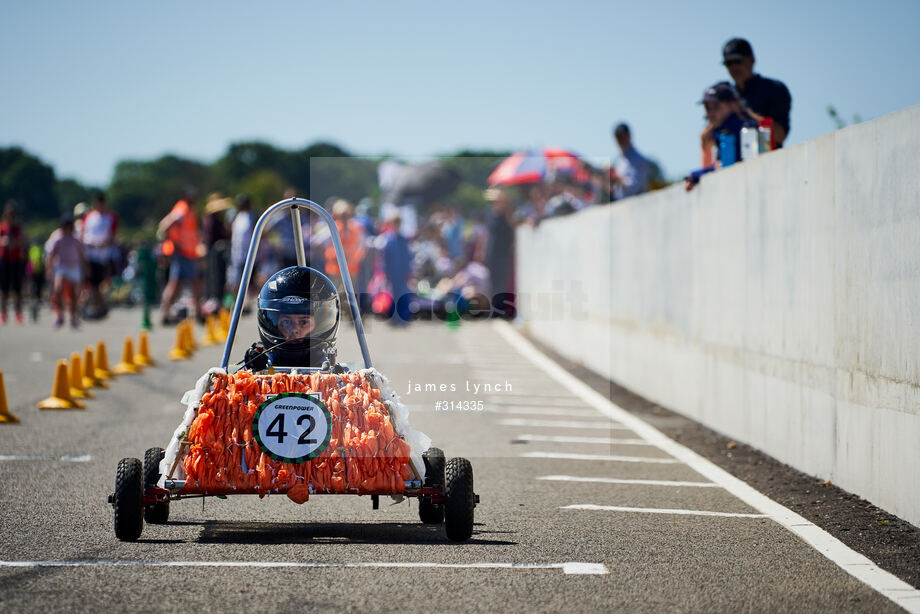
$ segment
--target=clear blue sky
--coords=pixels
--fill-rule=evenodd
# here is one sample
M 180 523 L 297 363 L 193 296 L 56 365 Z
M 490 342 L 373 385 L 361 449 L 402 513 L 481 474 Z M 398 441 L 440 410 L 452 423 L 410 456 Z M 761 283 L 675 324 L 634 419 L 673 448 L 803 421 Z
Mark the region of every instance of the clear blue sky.
M 637 148 L 660 161 L 668 176 L 676 177 L 697 166 L 702 112 L 697 103 L 705 86 L 728 77 L 720 62 L 721 43 L 736 35 L 752 41 L 760 74 L 784 80 L 793 95 L 790 144 L 801 143 L 835 128 L 825 111 L 830 102 L 848 119 L 858 112 L 865 120 L 920 103 L 920 1 L 777 1 L 744 7 L 743 3 L 651 2 L 320 2 L 308 0 L 163 2 L 4 0 L 0 8 L 0 146 L 20 145 L 54 165 L 59 176 L 105 185 L 120 158 L 151 159 L 168 152 L 209 162 L 219 157 L 230 142 L 257 138 L 290 149 L 328 138 L 356 154 L 422 156 L 468 148 L 509 149 L 549 145 L 567 147 L 587 156 L 614 156 L 609 128 L 620 119 L 631 123 Z

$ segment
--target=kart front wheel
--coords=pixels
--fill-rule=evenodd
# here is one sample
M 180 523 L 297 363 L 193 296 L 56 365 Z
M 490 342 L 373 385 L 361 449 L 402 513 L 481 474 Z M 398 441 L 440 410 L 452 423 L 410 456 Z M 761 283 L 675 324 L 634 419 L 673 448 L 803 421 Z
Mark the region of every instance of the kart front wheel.
M 474 490 L 472 466 L 468 460 L 463 458 L 452 458 L 447 462 L 445 472 L 445 526 L 447 537 L 453 541 L 467 541 L 472 535 L 476 497 Z
M 135 541 L 140 537 L 143 527 L 143 468 L 140 460 L 135 458 L 125 458 L 119 461 L 116 472 L 115 491 L 112 500 L 114 511 L 114 528 L 116 537 L 123 541 Z

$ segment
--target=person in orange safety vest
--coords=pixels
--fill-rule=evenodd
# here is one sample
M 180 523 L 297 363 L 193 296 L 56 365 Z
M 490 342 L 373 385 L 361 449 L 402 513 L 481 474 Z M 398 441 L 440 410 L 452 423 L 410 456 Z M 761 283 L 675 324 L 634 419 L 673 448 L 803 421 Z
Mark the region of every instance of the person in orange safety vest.
M 169 315 L 170 309 L 177 297 L 178 292 L 183 284 L 190 283 L 194 300 L 196 318 L 201 318 L 201 278 L 198 272 L 198 263 L 203 254 L 204 248 L 200 238 L 196 216 L 192 208 L 196 195 L 195 191 L 189 188 L 166 216 L 159 223 L 157 233 L 158 238 L 163 239 L 162 254 L 170 259 L 168 281 L 163 290 L 161 301 L 161 322 L 166 325 L 170 320 Z
M 364 229 L 360 222 L 354 219 L 355 209 L 353 205 L 344 199 L 339 199 L 332 205 L 332 213 L 342 242 L 349 272 L 353 278 L 358 273 L 366 252 L 365 237 Z M 325 251 L 325 257 L 326 261 L 325 268 L 326 273 L 334 279 L 341 276 L 337 260 L 335 250 L 330 239 Z M 341 289 L 340 283 L 335 283 Z

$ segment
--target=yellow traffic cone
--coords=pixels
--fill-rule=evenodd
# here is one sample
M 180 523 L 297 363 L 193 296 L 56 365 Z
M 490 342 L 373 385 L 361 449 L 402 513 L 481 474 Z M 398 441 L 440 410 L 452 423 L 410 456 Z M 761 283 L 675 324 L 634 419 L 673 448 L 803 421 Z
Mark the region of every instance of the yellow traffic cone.
M 218 324 L 216 333 L 219 341 L 224 342 L 227 338 L 229 333 L 230 317 L 230 312 L 225 308 L 221 308 L 218 312 Z
M 192 333 L 187 320 L 183 320 L 179 325 L 181 329 L 181 340 L 182 348 L 191 356 L 193 353 L 193 340 L 191 337 Z
M 135 357 L 135 361 L 138 365 L 145 366 L 154 366 L 157 364 L 150 355 L 148 335 L 146 331 L 141 331 L 139 337 L 139 348 L 138 353 Z
M 109 368 L 107 356 L 107 349 L 104 341 L 98 341 L 96 348 L 96 364 L 95 373 L 96 377 L 104 381 L 114 378 L 115 376 Z
M 138 374 L 142 372 L 143 367 L 134 362 L 133 342 L 131 336 L 125 338 L 121 361 L 112 368 L 113 373 L 118 375 L 127 374 Z
M 216 326 L 216 321 L 215 316 L 211 315 L 206 317 L 205 326 L 205 332 L 200 341 L 202 346 L 212 346 L 218 343 L 219 341 L 215 334 Z
M 180 323 L 176 328 L 176 335 L 174 345 L 169 352 L 168 359 L 173 361 L 182 360 L 186 360 L 190 358 L 190 353 L 185 346 L 185 327 Z
M 0 423 L 15 423 L 20 422 L 18 418 L 10 412 L 8 407 L 3 376 L 3 372 L 0 370 Z
M 187 342 L 189 351 L 192 352 L 197 351 L 198 346 L 195 340 L 194 331 L 194 327 L 192 319 L 186 319 L 185 322 L 188 331 L 187 334 Z
M 67 360 L 59 360 L 57 364 L 52 392 L 51 396 L 39 402 L 37 406 L 40 409 L 82 409 L 86 406 L 70 396 L 70 390 L 68 378 Z
M 70 391 L 71 397 L 83 399 L 86 398 L 95 398 L 91 391 L 85 389 L 83 383 L 83 375 L 82 360 L 77 352 L 71 354 L 69 367 L 70 387 Z
M 87 346 L 84 351 L 83 366 L 84 373 L 83 376 L 83 382 L 84 388 L 96 387 L 99 388 L 108 388 L 108 384 L 96 375 L 93 347 Z

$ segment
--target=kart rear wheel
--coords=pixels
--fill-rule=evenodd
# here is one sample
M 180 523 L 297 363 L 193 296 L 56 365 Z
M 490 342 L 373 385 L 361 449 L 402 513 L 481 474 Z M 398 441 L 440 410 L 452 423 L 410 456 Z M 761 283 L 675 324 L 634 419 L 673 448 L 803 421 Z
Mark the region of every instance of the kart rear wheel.
M 136 541 L 141 534 L 143 527 L 143 468 L 140 460 L 135 458 L 125 458 L 119 461 L 116 472 L 115 491 L 113 498 L 114 516 L 114 528 L 116 537 L 123 541 Z
M 445 526 L 447 537 L 453 541 L 466 541 L 472 535 L 476 497 L 474 493 L 473 472 L 470 462 L 463 458 L 452 458 L 446 464 L 445 475 L 446 479 L 445 490 Z
M 437 487 L 443 491 L 445 480 L 445 459 L 444 452 L 437 448 L 430 448 L 422 454 L 425 466 L 425 487 Z M 429 497 L 419 497 L 419 516 L 422 523 L 429 524 L 442 524 L 445 518 L 444 505 L 432 503 Z
M 159 463 L 165 457 L 165 451 L 161 448 L 155 447 L 147 450 L 145 454 L 144 463 L 144 488 L 156 486 L 160 477 Z M 151 524 L 165 524 L 169 516 L 169 501 L 167 500 L 150 505 L 144 505 L 144 520 Z

